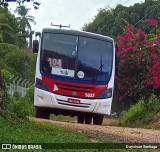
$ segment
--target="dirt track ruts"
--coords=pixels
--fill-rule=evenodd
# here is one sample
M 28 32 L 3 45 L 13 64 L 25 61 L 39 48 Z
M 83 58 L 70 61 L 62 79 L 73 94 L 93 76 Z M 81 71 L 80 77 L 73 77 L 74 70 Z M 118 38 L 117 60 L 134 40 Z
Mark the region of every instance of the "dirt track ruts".
M 37 122 L 45 122 L 60 126 L 67 128 L 71 128 L 79 132 L 85 133 L 92 137 L 101 139 L 105 140 L 116 141 L 120 141 L 128 143 L 160 143 L 160 131 L 158 130 L 147 129 L 135 128 L 118 127 L 110 126 L 101 126 L 93 125 L 79 124 L 75 122 L 64 122 L 48 120 L 41 119 L 35 118 L 29 118 Z

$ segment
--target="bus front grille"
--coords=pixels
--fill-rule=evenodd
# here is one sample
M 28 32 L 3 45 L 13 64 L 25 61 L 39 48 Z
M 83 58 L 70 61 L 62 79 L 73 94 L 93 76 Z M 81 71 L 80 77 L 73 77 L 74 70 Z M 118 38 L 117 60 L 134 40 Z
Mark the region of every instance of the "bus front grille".
M 59 83 L 55 83 L 58 87 L 60 89 L 72 91 L 83 92 L 90 92 L 94 89 L 96 88 L 94 86 L 92 87 L 79 86 L 75 85 L 63 84 Z

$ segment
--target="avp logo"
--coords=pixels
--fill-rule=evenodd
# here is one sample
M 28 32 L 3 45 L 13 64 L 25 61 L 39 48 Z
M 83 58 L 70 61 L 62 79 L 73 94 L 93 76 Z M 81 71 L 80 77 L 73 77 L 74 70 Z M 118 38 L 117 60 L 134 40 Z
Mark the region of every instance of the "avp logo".
M 12 145 L 11 147 L 11 144 L 2 144 L 2 149 L 7 149 L 5 150 L 10 149 L 11 149 Z

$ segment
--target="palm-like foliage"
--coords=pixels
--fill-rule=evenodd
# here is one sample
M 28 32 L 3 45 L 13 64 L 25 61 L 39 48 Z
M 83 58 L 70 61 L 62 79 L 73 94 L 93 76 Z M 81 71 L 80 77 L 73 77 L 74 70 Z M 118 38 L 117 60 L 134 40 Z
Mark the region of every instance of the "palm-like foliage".
M 21 5 L 17 7 L 15 11 L 19 16 L 17 19 L 20 21 L 20 25 L 22 30 L 22 33 L 25 33 L 27 29 L 28 30 L 31 31 L 31 27 L 30 22 L 34 24 L 36 24 L 34 16 L 28 15 L 27 15 L 30 9 L 23 5 Z

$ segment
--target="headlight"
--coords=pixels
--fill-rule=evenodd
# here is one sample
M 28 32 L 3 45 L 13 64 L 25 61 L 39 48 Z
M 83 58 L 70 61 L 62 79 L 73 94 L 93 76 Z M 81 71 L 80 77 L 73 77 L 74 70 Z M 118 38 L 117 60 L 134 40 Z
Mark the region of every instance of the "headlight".
M 98 100 L 99 99 L 111 98 L 112 96 L 112 88 L 110 88 L 105 90 L 98 96 Z
M 36 79 L 35 87 L 41 89 L 45 91 L 50 91 L 49 86 L 48 88 L 47 84 L 44 83 L 41 79 L 37 78 Z

